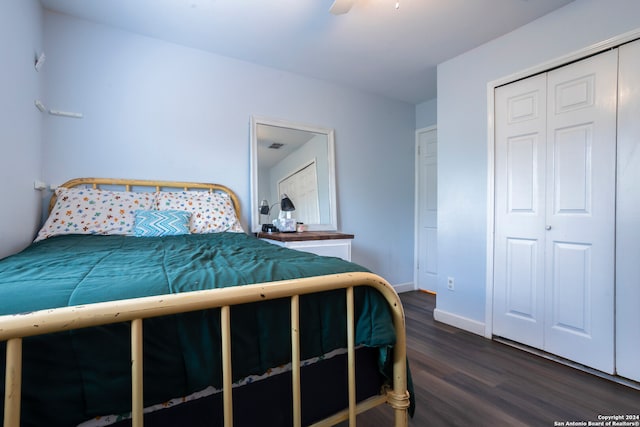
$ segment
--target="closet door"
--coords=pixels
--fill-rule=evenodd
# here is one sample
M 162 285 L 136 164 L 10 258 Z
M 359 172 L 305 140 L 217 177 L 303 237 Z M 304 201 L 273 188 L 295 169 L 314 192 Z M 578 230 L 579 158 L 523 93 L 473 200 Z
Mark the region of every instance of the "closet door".
M 606 372 L 613 372 L 614 336 L 614 259 L 617 49 L 496 89 L 495 185 L 494 300 L 493 322 L 494 334 L 570 359 Z
M 614 373 L 614 272 L 616 160 L 617 58 L 617 48 L 548 73 L 546 214 L 545 323 L 545 350 L 550 352 L 609 373 Z
M 544 310 L 545 190 L 546 130 L 546 75 L 542 74 L 498 88 L 495 93 L 496 119 L 495 154 L 495 229 L 493 334 L 537 348 L 543 348 Z
M 640 300 L 640 146 L 640 61 L 640 40 L 620 47 L 618 126 L 618 170 L 616 242 L 616 369 L 618 374 L 640 382 L 640 312 L 638 308 Z

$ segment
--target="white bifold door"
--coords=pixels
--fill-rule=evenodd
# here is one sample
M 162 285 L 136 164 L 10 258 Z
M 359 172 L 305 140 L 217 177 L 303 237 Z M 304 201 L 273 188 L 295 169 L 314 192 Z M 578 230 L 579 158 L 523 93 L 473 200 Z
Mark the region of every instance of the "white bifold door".
M 616 229 L 616 373 L 620 375 L 640 382 L 640 203 L 640 40 L 620 47 L 619 75 L 618 86 L 619 93 L 618 106 L 618 151 Z
M 614 373 L 614 306 L 616 155 L 616 120 L 618 51 L 612 50 L 552 71 L 497 88 L 495 93 L 495 217 L 493 323 L 493 334 L 519 342 L 609 373 Z

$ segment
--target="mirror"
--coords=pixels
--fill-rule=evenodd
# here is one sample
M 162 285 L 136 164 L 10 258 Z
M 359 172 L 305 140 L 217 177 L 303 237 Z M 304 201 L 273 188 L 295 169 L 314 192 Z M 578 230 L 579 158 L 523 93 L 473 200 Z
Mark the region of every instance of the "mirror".
M 334 130 L 329 129 L 252 116 L 251 131 L 251 167 L 252 179 L 251 188 L 252 232 L 262 231 L 262 224 L 270 224 L 280 216 L 280 203 L 282 195 L 286 194 L 296 209 L 291 212 L 283 212 L 284 215 L 304 224 L 307 230 L 337 230 L 334 152 Z

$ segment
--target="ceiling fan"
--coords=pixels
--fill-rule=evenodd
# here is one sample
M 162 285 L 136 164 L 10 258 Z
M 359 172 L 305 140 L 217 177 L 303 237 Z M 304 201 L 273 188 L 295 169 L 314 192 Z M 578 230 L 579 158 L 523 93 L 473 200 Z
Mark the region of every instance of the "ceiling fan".
M 355 2 L 355 0 L 335 0 L 331 6 L 329 10 L 330 13 L 334 15 L 339 15 L 347 13 L 351 8 Z
M 356 0 L 334 0 L 334 1 L 329 10 L 331 14 L 335 15 L 339 15 L 346 14 L 351 9 L 354 4 Z M 400 1 L 396 0 L 395 4 L 395 8 L 399 10 L 399 5 Z

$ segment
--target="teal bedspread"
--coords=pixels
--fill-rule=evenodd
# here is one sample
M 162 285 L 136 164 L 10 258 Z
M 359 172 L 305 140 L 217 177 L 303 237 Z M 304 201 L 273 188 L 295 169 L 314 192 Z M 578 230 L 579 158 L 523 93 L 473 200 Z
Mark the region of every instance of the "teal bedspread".
M 22 252 L 0 261 L 0 315 L 119 299 L 242 285 L 269 281 L 366 270 L 359 266 L 336 258 L 323 257 L 278 247 L 242 233 L 215 234 L 144 238 L 125 236 L 59 236 L 34 244 Z M 130 364 L 129 323 L 124 323 L 56 334 L 56 339 L 46 336 L 25 339 L 23 353 L 23 425 L 71 426 L 95 416 L 130 411 Z M 198 312 L 145 320 L 144 325 L 145 354 L 144 358 L 145 406 L 221 384 L 218 309 Z M 232 307 L 232 340 L 234 380 L 253 374 L 263 374 L 268 368 L 290 362 L 290 320 L 288 299 Z M 345 292 L 341 290 L 301 297 L 301 350 L 303 359 L 317 356 L 346 345 L 344 308 Z M 388 308 L 378 292 L 367 288 L 356 288 L 356 343 L 381 348 L 383 356 L 396 340 Z M 5 343 L 0 343 L 0 389 L 3 397 Z

